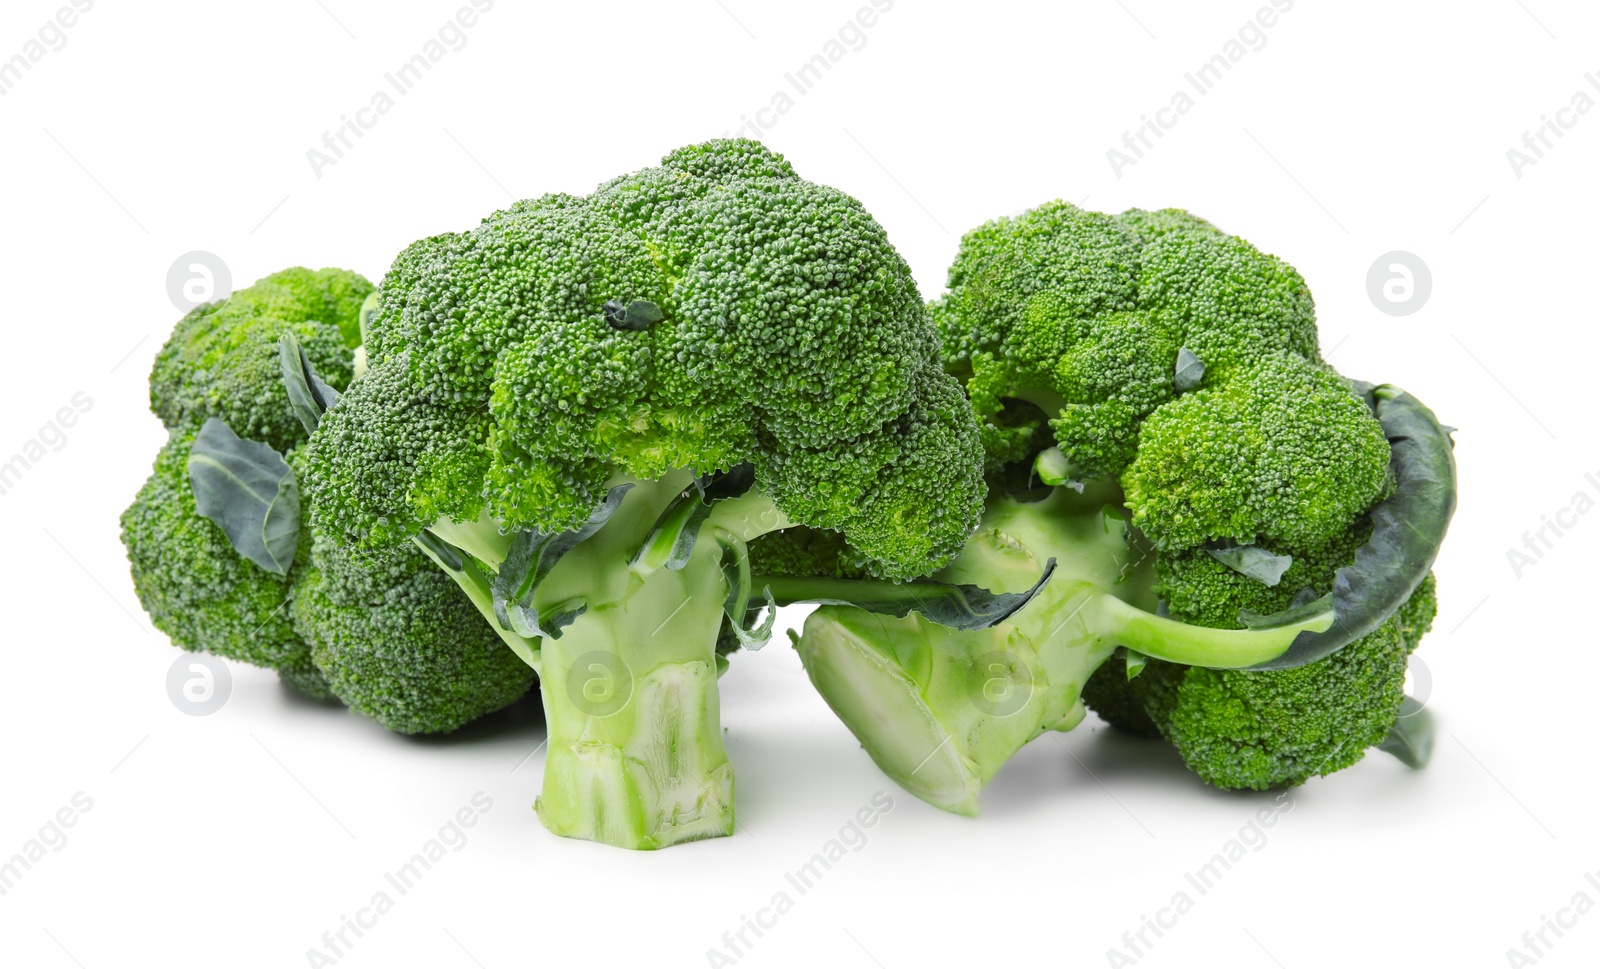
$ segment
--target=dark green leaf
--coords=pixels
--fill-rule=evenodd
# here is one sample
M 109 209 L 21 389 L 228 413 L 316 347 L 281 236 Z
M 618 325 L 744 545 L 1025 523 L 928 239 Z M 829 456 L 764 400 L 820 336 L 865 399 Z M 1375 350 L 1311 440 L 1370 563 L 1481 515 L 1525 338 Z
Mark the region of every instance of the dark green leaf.
M 493 585 L 493 599 L 496 616 L 503 627 L 526 637 L 545 636 L 559 638 L 561 627 L 571 622 L 586 606 L 573 609 L 567 604 L 542 610 L 535 607 L 534 600 L 540 585 L 563 556 L 573 548 L 600 530 L 615 513 L 633 484 L 624 484 L 611 489 L 582 527 L 569 531 L 548 533 L 535 529 L 526 530 L 514 537 L 506 559 L 501 565 Z
M 300 523 L 300 503 L 293 471 L 276 451 L 262 443 L 240 439 L 221 419 L 210 417 L 195 437 L 188 460 L 188 474 L 199 513 L 217 524 L 240 554 L 267 571 L 283 576 L 289 571 L 296 552 Z
M 621 301 L 613 300 L 604 304 L 603 311 L 608 324 L 616 329 L 624 331 L 644 331 L 663 319 L 664 315 L 658 305 L 646 300 L 635 300 L 625 305 Z
M 323 413 L 337 402 L 339 394 L 319 377 L 303 347 L 292 332 L 285 332 L 279 342 L 279 359 L 282 379 L 295 414 L 309 434 L 315 431 Z
M 1281 669 L 1297 667 L 1323 658 L 1374 630 L 1408 599 L 1431 569 L 1454 512 L 1456 501 L 1456 472 L 1451 437 L 1431 411 L 1417 399 L 1390 384 L 1372 387 L 1366 395 L 1391 445 L 1391 468 L 1397 481 L 1394 493 L 1369 512 L 1374 529 L 1368 542 L 1357 550 L 1353 564 L 1336 571 L 1331 596 L 1336 619 L 1325 632 L 1301 632 L 1283 655 L 1254 669 Z
M 1258 546 L 1245 545 L 1219 548 L 1208 547 L 1204 550 L 1213 558 L 1237 572 L 1270 587 L 1275 587 L 1292 563 L 1292 555 L 1276 555 Z
M 1021 609 L 1048 583 L 1056 567 L 1056 560 L 1051 558 L 1034 586 L 1020 593 L 995 593 L 977 586 L 924 580 L 896 583 L 890 581 L 777 576 L 759 578 L 753 582 L 768 588 L 779 606 L 802 602 L 852 606 L 874 613 L 900 618 L 915 612 L 936 623 L 958 629 L 988 628 L 1004 621 Z
M 1188 347 L 1179 348 L 1174 375 L 1174 386 L 1177 391 L 1184 392 L 1194 389 L 1202 383 L 1206 370 L 1205 364 Z
M 1389 753 L 1411 767 L 1420 769 L 1426 766 L 1430 759 L 1433 748 L 1435 730 L 1432 716 L 1421 703 L 1408 696 L 1403 699 L 1399 714 L 1387 737 L 1377 745 L 1379 749 Z

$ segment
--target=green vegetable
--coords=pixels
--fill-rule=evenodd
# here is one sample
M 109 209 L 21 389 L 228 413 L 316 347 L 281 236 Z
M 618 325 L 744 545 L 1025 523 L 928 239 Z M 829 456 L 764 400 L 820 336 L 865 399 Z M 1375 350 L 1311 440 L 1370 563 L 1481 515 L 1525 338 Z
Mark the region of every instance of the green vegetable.
M 347 381 L 353 356 L 346 341 L 360 337 L 356 315 L 371 285 L 344 270 L 290 270 L 267 277 L 201 316 L 187 316 L 159 356 L 152 379 L 153 408 L 162 416 L 181 415 L 150 479 L 123 517 L 123 535 L 139 597 L 155 623 L 176 645 L 274 669 L 292 689 L 321 700 L 335 698 L 395 731 L 445 732 L 515 701 L 528 691 L 534 672 L 506 649 L 454 584 L 413 547 L 380 556 L 352 556 L 307 524 L 298 501 L 305 437 L 339 394 L 324 378 Z M 226 421 L 237 421 L 291 449 L 282 455 L 270 444 L 237 436 Z M 215 414 L 190 427 L 195 401 Z
M 444 733 L 517 701 L 538 681 L 549 734 L 538 817 L 555 834 L 644 850 L 733 832 L 736 783 L 723 741 L 718 680 L 732 653 L 766 646 L 780 605 L 821 602 L 794 641 L 810 680 L 878 764 L 907 790 L 948 811 L 975 814 L 983 786 L 1030 740 L 1096 713 L 1118 728 L 1171 743 L 1193 771 L 1220 788 L 1289 786 L 1351 765 L 1374 746 L 1420 767 L 1432 751 L 1431 715 L 1401 692 L 1408 661 L 1437 611 L 1432 568 L 1455 507 L 1453 441 L 1426 405 L 1393 386 L 1352 383 L 1320 359 L 1311 293 L 1293 267 L 1179 210 L 1093 214 L 1056 201 L 965 235 L 944 296 L 927 306 L 883 228 L 848 194 L 801 179 L 783 157 L 749 140 L 686 146 L 585 196 L 551 195 L 515 203 L 466 231 L 422 238 L 398 254 L 379 288 L 345 270 L 287 269 L 181 319 L 151 372 L 151 405 L 171 436 L 121 523 L 140 602 L 174 644 L 272 668 L 295 690 L 339 701 L 397 733 Z
M 180 321 L 156 359 L 150 379 L 151 407 L 169 430 L 198 430 L 208 417 L 220 417 L 240 438 L 262 442 L 282 453 L 306 437 L 293 410 L 285 406 L 278 342 L 285 332 L 293 333 L 310 363 L 331 385 L 344 386 L 351 378 L 351 349 L 361 343 L 357 313 L 373 286 L 359 275 L 340 269 L 311 270 L 296 268 L 273 274 L 219 302 L 199 306 Z
M 799 179 L 783 158 L 750 141 L 721 141 L 679 149 L 654 168 L 612 180 L 587 197 L 551 196 L 517 203 L 469 231 L 420 240 L 395 259 L 366 328 L 366 371 L 322 417 L 310 441 L 305 486 L 314 530 L 361 555 L 416 542 L 463 591 L 513 651 L 539 667 L 550 740 L 539 815 L 555 833 L 643 849 L 732 832 L 734 783 L 721 740 L 716 683 L 720 642 L 761 643 L 771 626 L 750 622 L 765 593 L 751 578 L 746 543 L 796 524 L 837 533 L 874 578 L 904 581 L 940 568 L 975 525 L 984 493 L 977 428 L 957 382 L 941 370 L 934 333 L 908 269 L 878 224 L 849 195 Z
M 1422 719 L 1396 728 L 1407 655 L 1431 620 L 1434 587 L 1428 574 L 1455 505 L 1450 435 L 1421 403 L 1395 388 L 1350 384 L 1319 359 L 1310 293 L 1293 268 L 1180 211 L 1097 214 L 1056 203 L 969 232 L 950 272 L 950 293 L 931 305 L 949 370 L 963 379 L 982 429 L 991 491 L 979 533 L 935 579 L 1004 592 L 1027 590 L 1047 560 L 1058 563 L 1051 581 L 1007 621 L 982 630 L 956 630 L 915 617 L 893 620 L 855 608 L 826 605 L 811 616 L 796 646 L 814 684 L 880 766 L 909 791 L 952 812 L 975 813 L 980 789 L 1020 747 L 1047 729 L 1068 730 L 1086 715 L 1085 699 L 1118 727 L 1168 739 L 1203 778 L 1224 788 L 1285 786 L 1347 766 L 1380 743 L 1420 762 Z M 789 556 L 783 564 L 801 576 L 833 572 L 826 560 Z

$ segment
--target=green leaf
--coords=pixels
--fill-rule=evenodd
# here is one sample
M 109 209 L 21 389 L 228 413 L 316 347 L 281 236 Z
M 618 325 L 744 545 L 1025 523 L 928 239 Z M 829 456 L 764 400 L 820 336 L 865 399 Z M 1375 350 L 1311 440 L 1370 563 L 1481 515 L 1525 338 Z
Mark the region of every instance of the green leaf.
M 641 577 L 662 566 L 673 571 L 682 569 L 688 562 L 701 528 L 711 512 L 715 502 L 740 497 L 754 485 L 754 466 L 746 462 L 724 473 L 696 477 L 690 486 L 664 509 L 652 530 L 630 562 L 630 568 Z
M 1430 759 L 1434 744 L 1435 726 L 1431 715 L 1422 704 L 1407 695 L 1403 700 L 1399 714 L 1387 737 L 1377 745 L 1379 749 L 1391 754 L 1410 767 L 1419 769 L 1425 767 Z
M 285 332 L 279 341 L 279 360 L 282 377 L 293 411 L 309 434 L 314 432 L 323 413 L 337 402 L 339 394 L 319 377 L 304 349 L 292 332 Z
M 1251 669 L 1287 669 L 1317 661 L 1376 629 L 1403 604 L 1431 570 L 1456 506 L 1456 471 L 1450 434 L 1424 404 L 1395 386 L 1357 384 L 1356 388 L 1370 404 L 1391 445 L 1391 468 L 1396 478 L 1396 490 L 1369 513 L 1374 528 L 1369 541 L 1357 551 L 1353 563 L 1336 572 L 1330 597 L 1335 615 L 1334 623 L 1323 632 L 1302 631 L 1282 655 Z
M 608 324 L 615 329 L 625 331 L 644 331 L 663 319 L 664 315 L 657 304 L 646 300 L 634 300 L 625 305 L 619 301 L 613 300 L 604 304 L 603 311 Z
M 1183 347 L 1179 349 L 1174 371 L 1174 387 L 1180 393 L 1195 389 L 1202 383 L 1206 370 L 1205 364 L 1189 348 Z
M 744 627 L 749 615 L 752 584 L 747 544 L 732 533 L 718 528 L 715 537 L 722 551 L 720 566 L 729 589 L 724 605 L 724 611 L 734 634 L 744 648 L 754 651 L 763 647 L 770 639 L 776 616 L 777 605 L 769 585 L 763 588 L 766 605 L 766 619 L 758 626 Z
M 240 554 L 270 573 L 286 575 L 294 561 L 300 526 L 300 501 L 293 471 L 278 452 L 263 443 L 241 439 L 218 417 L 209 418 L 194 439 L 188 461 L 188 474 L 199 513 L 217 524 Z
M 780 576 L 762 577 L 753 582 L 767 587 L 777 604 L 786 605 L 803 602 L 857 607 L 868 612 L 902 618 L 913 611 L 940 625 L 966 630 L 989 628 L 1004 621 L 1024 607 L 1048 583 L 1056 567 L 1056 559 L 1050 558 L 1036 583 L 1028 590 L 1016 593 L 996 593 L 974 585 L 946 583 L 934 580 L 920 580 L 898 583 L 888 581 Z
M 1275 587 L 1292 563 L 1292 555 L 1276 555 L 1258 546 L 1252 545 L 1243 545 L 1220 548 L 1208 547 L 1204 550 L 1212 557 L 1226 566 L 1269 587 Z
M 503 627 L 526 637 L 544 636 L 560 638 L 562 628 L 582 613 L 586 606 L 568 602 L 540 609 L 535 606 L 534 600 L 540 585 L 563 556 L 573 548 L 600 530 L 619 508 L 625 495 L 634 486 L 630 483 L 612 488 L 580 529 L 549 533 L 536 529 L 525 530 L 514 537 L 506 559 L 501 565 L 493 585 L 493 603 L 496 616 Z
M 1126 679 L 1132 680 L 1145 670 L 1149 660 L 1148 656 L 1137 651 L 1125 649 Z

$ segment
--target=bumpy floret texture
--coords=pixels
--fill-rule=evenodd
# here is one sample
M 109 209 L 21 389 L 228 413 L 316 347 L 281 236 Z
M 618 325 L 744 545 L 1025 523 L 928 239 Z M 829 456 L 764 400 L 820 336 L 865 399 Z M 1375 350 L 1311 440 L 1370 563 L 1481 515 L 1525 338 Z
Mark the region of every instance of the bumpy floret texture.
M 354 709 L 399 733 L 445 733 L 517 701 L 532 687 L 534 672 L 506 647 L 454 584 L 415 545 L 400 545 L 376 555 L 350 557 L 332 541 L 320 539 L 313 545 L 312 564 L 297 584 L 293 620 L 298 631 L 311 645 L 311 656 L 332 694 Z
M 1159 547 L 1184 548 L 1219 539 L 1276 542 L 1299 548 L 1315 547 L 1335 538 L 1382 494 L 1389 480 L 1387 439 L 1371 412 L 1343 378 L 1326 367 L 1289 354 L 1271 354 L 1240 368 L 1234 379 L 1187 394 L 1154 412 L 1142 425 L 1137 456 L 1121 477 L 1134 521 Z
M 854 198 L 798 178 L 784 159 L 751 141 L 720 141 L 678 150 L 656 167 L 608 182 L 588 197 L 554 195 L 518 203 L 468 232 L 420 240 L 400 255 L 384 281 L 367 348 L 373 369 L 328 413 L 314 441 L 313 514 L 348 540 L 373 547 L 393 542 L 440 518 L 474 521 L 487 514 L 507 529 L 563 530 L 582 523 L 618 474 L 650 479 L 679 466 L 707 472 L 753 461 L 762 487 L 792 520 L 841 531 L 888 575 L 921 574 L 943 563 L 975 524 L 982 495 L 976 430 L 954 382 L 938 366 L 936 340 L 908 269 L 879 226 Z
M 183 318 L 157 357 L 150 378 L 151 408 L 171 431 L 196 430 L 210 417 L 219 417 L 243 438 L 261 441 L 283 452 L 304 437 L 304 430 L 285 401 L 278 358 L 278 341 L 287 330 L 295 334 L 324 381 L 341 388 L 351 379 L 351 348 L 360 343 L 358 310 L 373 286 L 358 274 L 338 269 L 312 270 L 297 268 L 275 273 L 219 302 L 200 306 Z
M 1318 355 L 1314 308 L 1306 283 L 1291 266 L 1185 212 L 1133 210 L 1111 217 L 1058 202 L 982 226 L 965 237 L 949 276 L 950 293 L 929 307 L 944 344 L 944 365 L 964 379 L 980 426 L 991 479 L 1006 479 L 1006 469 L 1054 443 L 1076 479 L 1119 476 L 1134 523 L 1165 553 L 1225 541 L 1316 548 L 1334 540 L 1381 497 L 1389 483 L 1387 440 L 1367 405 Z M 1197 384 L 1176 377 L 1185 350 L 1204 366 Z
M 178 431 L 158 454 L 152 474 L 122 517 L 122 538 L 128 554 L 136 593 L 155 626 L 182 649 L 202 651 L 264 667 L 304 671 L 309 664 L 309 649 L 295 632 L 289 601 L 303 555 L 287 576 L 274 575 L 240 556 L 220 527 L 198 513 L 186 468 L 195 433 Z
M 1436 607 L 1434 578 L 1429 575 L 1401 608 L 1378 629 L 1320 661 L 1285 671 L 1211 670 L 1152 660 L 1134 680 L 1127 680 L 1121 663 L 1108 663 L 1089 679 L 1083 698 L 1105 721 L 1134 734 L 1163 737 L 1175 746 L 1190 768 L 1217 787 L 1261 789 L 1290 786 L 1349 767 L 1385 738 L 1399 713 L 1408 656 L 1430 627 Z M 1241 611 L 1271 614 L 1330 589 L 1336 569 L 1348 564 L 1371 530 L 1363 517 L 1354 528 L 1318 548 L 1294 552 L 1294 562 L 1272 588 L 1229 568 L 1200 549 L 1157 558 L 1155 591 L 1167 602 L 1172 617 L 1202 625 L 1239 629 Z
M 1213 670 L 1154 662 L 1133 682 L 1143 693 L 1145 711 L 1195 772 L 1216 787 L 1261 790 L 1298 785 L 1315 776 L 1333 773 L 1362 760 L 1367 749 L 1383 740 L 1399 714 L 1407 653 L 1398 622 L 1392 617 L 1375 631 L 1320 661 L 1290 670 L 1253 672 Z

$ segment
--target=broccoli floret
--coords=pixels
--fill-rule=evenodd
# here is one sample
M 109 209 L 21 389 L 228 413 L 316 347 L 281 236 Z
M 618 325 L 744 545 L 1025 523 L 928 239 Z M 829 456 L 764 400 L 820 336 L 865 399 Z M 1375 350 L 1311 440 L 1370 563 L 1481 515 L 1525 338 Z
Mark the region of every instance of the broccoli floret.
M 343 387 L 352 376 L 351 350 L 360 343 L 359 308 L 373 286 L 358 274 L 338 269 L 309 270 L 297 268 L 275 273 L 219 302 L 199 306 L 181 320 L 157 357 L 150 378 L 151 408 L 170 431 L 198 430 L 208 417 L 222 418 L 239 437 L 263 442 L 282 452 L 305 438 L 305 431 L 286 404 L 279 366 L 279 340 L 286 331 L 294 333 L 322 378 L 335 387 Z
M 1135 524 L 1162 548 L 1183 549 L 1218 540 L 1277 542 L 1296 547 L 1313 547 L 1336 538 L 1382 494 L 1388 482 L 1389 445 L 1370 409 L 1337 373 L 1293 355 L 1273 353 L 1235 371 L 1232 379 L 1185 395 L 1156 410 L 1142 423 L 1137 454 L 1121 478 Z
M 965 378 L 994 464 L 1021 459 L 1050 445 L 1040 424 L 998 419 L 1008 399 L 1035 403 L 1071 465 L 1083 476 L 1119 475 L 1140 449 L 1139 424 L 1178 393 L 1173 377 L 1180 350 L 1187 349 L 1205 365 L 1203 387 L 1229 382 L 1240 368 L 1253 371 L 1273 350 L 1318 363 L 1313 305 L 1305 282 L 1290 266 L 1184 212 L 1132 210 L 1114 217 L 1054 201 L 1016 217 L 993 221 L 967 234 L 949 274 L 949 293 L 929 306 L 942 340 L 946 367 Z
M 963 380 L 982 431 L 991 493 L 979 533 L 936 579 L 1008 592 L 1023 590 L 1054 560 L 1049 583 L 1008 620 L 986 630 L 949 629 L 914 616 L 894 620 L 846 606 L 825 606 L 809 619 L 798 647 L 812 681 L 884 770 L 914 793 L 953 812 L 975 812 L 979 789 L 1019 747 L 1047 729 L 1068 730 L 1085 716 L 1085 698 L 1124 730 L 1168 739 L 1204 779 L 1223 787 L 1272 787 L 1348 766 L 1387 736 L 1399 712 L 1407 655 L 1431 620 L 1432 580 L 1427 575 L 1455 503 L 1449 434 L 1425 407 L 1396 388 L 1353 385 L 1320 361 L 1311 294 L 1291 266 L 1178 210 L 1101 215 L 1058 202 L 969 232 L 949 274 L 950 293 L 931 305 L 948 370 Z M 790 555 L 785 566 L 824 569 L 828 563 Z
M 513 702 L 527 691 L 535 674 L 484 625 L 468 598 L 415 547 L 345 553 L 334 535 L 314 536 L 309 521 L 301 520 L 295 561 L 285 576 L 272 574 L 240 555 L 220 526 L 199 513 L 186 466 L 198 423 L 215 416 L 288 447 L 287 462 L 303 479 L 305 430 L 285 388 L 278 340 L 293 334 L 319 377 L 342 388 L 356 369 L 349 345 L 361 339 L 361 311 L 373 289 L 363 278 L 345 271 L 291 269 L 272 276 L 184 319 L 162 353 L 151 381 L 154 407 L 174 428 L 150 481 L 124 516 L 124 534 L 139 595 L 154 621 L 178 645 L 272 668 L 291 689 L 318 700 L 339 699 L 397 732 L 443 732 Z
M 469 231 L 419 240 L 397 258 L 381 286 L 366 345 L 369 369 L 323 417 L 312 439 L 307 489 L 315 530 L 370 553 L 414 540 L 459 584 L 517 654 L 538 665 L 551 742 L 539 815 L 557 833 L 646 849 L 732 831 L 732 781 L 717 722 L 717 647 L 762 599 L 750 586 L 746 542 L 795 524 L 837 532 L 863 570 L 900 580 L 937 570 L 957 551 L 978 519 L 984 492 L 977 428 L 958 384 L 940 368 L 935 335 L 907 266 L 861 204 L 839 191 L 801 180 L 782 157 L 751 141 L 718 141 L 673 151 L 658 167 L 612 180 L 587 197 L 552 195 L 515 204 Z M 620 710 L 592 698 L 609 690 L 622 697 Z
M 1299 785 L 1311 777 L 1334 773 L 1362 760 L 1367 749 L 1380 743 L 1396 720 L 1403 695 L 1406 655 L 1396 619 L 1392 618 L 1375 631 L 1319 661 L 1292 669 L 1264 671 L 1216 670 L 1153 662 L 1131 685 L 1144 699 L 1146 713 L 1192 769 L 1214 787 L 1264 789 Z M 1152 685 L 1141 684 L 1146 675 L 1152 676 Z
M 1436 606 L 1432 573 L 1378 629 L 1320 660 L 1292 669 L 1258 671 L 1214 670 L 1153 660 L 1131 681 L 1112 663 L 1096 673 L 1085 693 L 1086 703 L 1107 722 L 1137 735 L 1164 737 L 1202 778 L 1217 787 L 1262 789 L 1298 785 L 1313 776 L 1331 774 L 1361 760 L 1367 749 L 1384 740 L 1399 713 L 1408 656 L 1429 626 Z M 1326 593 L 1337 569 L 1349 565 L 1372 529 L 1366 523 L 1321 550 L 1298 556 L 1277 585 L 1271 587 L 1235 572 L 1202 551 L 1158 562 L 1156 588 L 1175 617 L 1212 627 L 1239 628 L 1239 612 L 1268 613 L 1291 607 L 1297 596 Z
M 311 700 L 322 702 L 341 702 L 329 685 L 327 679 L 311 658 L 308 654 L 303 662 L 280 666 L 277 671 L 282 682 L 295 692 Z
M 123 543 L 130 559 L 135 590 L 152 623 L 182 649 L 208 652 L 266 668 L 304 670 L 310 661 L 310 649 L 295 632 L 290 600 L 301 566 L 300 556 L 287 575 L 272 574 L 240 556 L 218 525 L 199 514 L 188 476 L 188 461 L 195 431 L 178 431 L 158 454 L 152 474 L 121 518 Z
M 534 681 L 534 671 L 505 646 L 449 577 L 440 572 L 419 548 L 407 544 L 385 552 L 380 560 L 365 556 L 355 562 L 332 541 L 316 540 L 310 564 L 295 585 L 294 618 L 296 630 L 311 646 L 311 654 L 331 693 L 355 710 L 400 733 L 443 733 L 514 703 L 528 692 Z
M 152 475 L 121 520 L 136 590 L 151 619 L 176 645 L 275 669 L 290 687 L 315 699 L 331 696 L 311 657 L 309 646 L 294 633 L 289 604 L 309 548 L 309 532 L 304 533 L 295 567 L 286 575 L 275 575 L 242 558 L 216 523 L 199 515 L 186 466 L 195 435 L 209 417 L 220 418 L 237 434 L 285 453 L 303 444 L 307 434 L 292 411 L 282 383 L 278 343 L 285 332 L 294 333 L 324 378 L 341 387 L 351 378 L 351 340 L 359 342 L 358 309 L 373 286 L 359 275 L 340 269 L 309 270 L 296 268 L 273 274 L 219 302 L 200 306 L 182 319 L 158 355 L 150 377 L 150 406 L 171 432 Z

